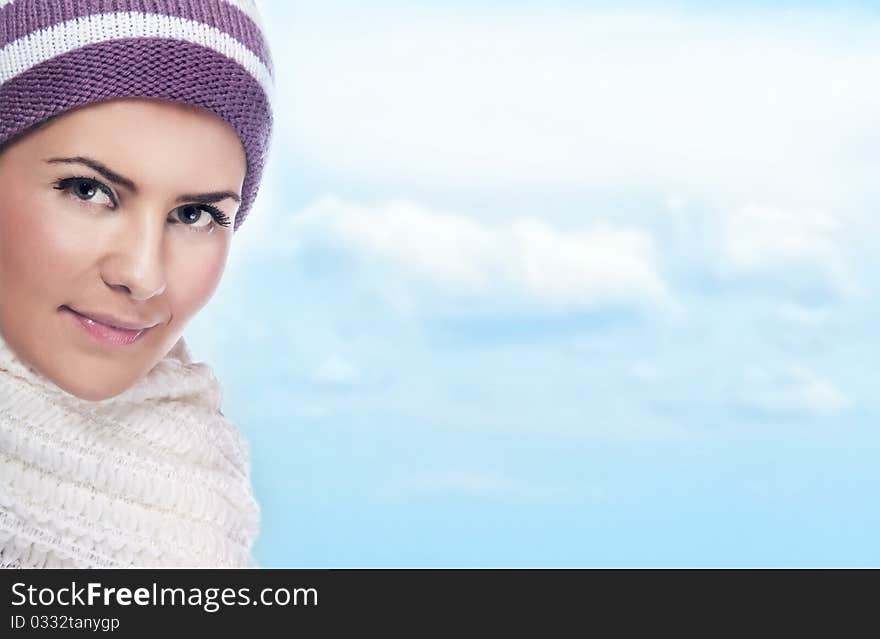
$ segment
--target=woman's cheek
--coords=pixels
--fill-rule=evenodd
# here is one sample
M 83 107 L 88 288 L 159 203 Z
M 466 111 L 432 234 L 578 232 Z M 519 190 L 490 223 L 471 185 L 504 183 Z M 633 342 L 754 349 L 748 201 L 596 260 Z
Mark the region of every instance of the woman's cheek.
M 98 238 L 91 227 L 70 215 L 63 204 L 49 202 L 42 198 L 27 199 L 19 197 L 12 200 L 4 210 L 3 237 L 3 263 L 8 269 L 19 272 L 24 278 L 37 277 L 44 287 L 54 282 L 63 282 L 76 272 L 82 270 L 89 255 L 94 255 Z
M 61 254 L 94 254 L 106 233 L 108 217 L 112 212 L 100 205 L 79 200 L 68 193 L 64 193 L 52 187 L 48 187 L 35 204 L 39 214 L 32 216 L 32 223 L 49 247 Z
M 174 315 L 177 321 L 187 321 L 209 302 L 220 282 L 225 268 L 228 251 L 228 242 L 218 237 L 216 242 L 206 242 L 204 246 L 193 247 L 192 244 L 180 243 L 180 249 L 169 262 L 169 267 L 166 273 L 167 286 Z

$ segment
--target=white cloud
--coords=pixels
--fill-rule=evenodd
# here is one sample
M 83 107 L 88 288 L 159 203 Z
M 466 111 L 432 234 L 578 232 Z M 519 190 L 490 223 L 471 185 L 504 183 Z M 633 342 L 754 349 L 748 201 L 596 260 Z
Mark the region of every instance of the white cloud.
M 880 161 L 880 84 L 863 81 L 880 65 L 880 19 L 855 12 L 750 10 L 689 12 L 643 5 L 615 9 L 522 3 L 480 11 L 476 5 L 451 7 L 393 2 L 373 6 L 352 20 L 347 2 L 293 3 L 273 42 L 279 71 L 279 114 L 276 146 L 293 152 L 293 165 L 342 184 L 367 185 L 375 193 L 419 192 L 419 201 L 429 204 L 433 188 L 465 198 L 474 190 L 518 201 L 541 202 L 530 219 L 506 226 L 510 241 L 520 239 L 523 268 L 537 255 L 539 277 L 530 285 L 528 271 L 519 274 L 520 291 L 537 303 L 564 308 L 608 298 L 597 279 L 589 286 L 567 280 L 592 267 L 582 263 L 584 236 L 568 238 L 562 229 L 572 225 L 592 231 L 593 246 L 637 256 L 633 261 L 613 260 L 614 267 L 632 271 L 610 282 L 615 291 L 622 277 L 654 306 L 668 294 L 644 266 L 653 247 L 639 247 L 645 231 L 618 226 L 605 233 L 588 222 L 613 217 L 623 225 L 652 216 L 654 237 L 676 238 L 674 250 L 706 252 L 698 257 L 729 275 L 765 275 L 786 284 L 808 282 L 841 297 L 857 296 L 863 288 L 847 257 L 855 240 L 880 229 L 872 208 L 880 192 L 875 169 Z M 434 226 L 435 246 L 373 247 L 387 257 L 393 254 L 430 279 L 474 291 L 492 289 L 498 271 L 484 266 L 506 262 L 503 255 L 460 253 L 481 243 L 498 249 L 476 220 L 500 220 L 498 204 Z M 657 193 L 661 203 L 653 212 L 615 205 L 570 211 L 574 204 L 600 193 Z M 388 294 L 401 309 L 414 305 L 405 292 L 388 284 Z M 375 246 L 388 238 L 372 228 L 370 240 Z M 437 256 L 462 257 L 439 266 Z M 274 221 L 265 233 L 279 234 Z M 467 247 L 454 246 L 464 236 Z
M 827 307 L 811 307 L 790 303 L 781 303 L 777 310 L 777 314 L 780 318 L 792 323 L 807 326 L 819 326 L 827 322 L 832 316 L 832 310 Z
M 816 417 L 834 415 L 848 408 L 851 402 L 833 382 L 800 365 L 791 364 L 780 368 L 770 369 L 754 367 L 746 371 L 745 386 L 738 399 L 741 406 L 772 416 Z
M 312 377 L 314 382 L 323 385 L 338 387 L 348 387 L 354 385 L 359 381 L 360 377 L 359 371 L 355 365 L 349 361 L 337 355 L 332 355 L 323 362 L 315 371 Z
M 285 238 L 283 250 L 303 251 L 329 247 L 359 258 L 363 269 L 371 269 L 387 278 L 413 279 L 425 296 L 444 293 L 470 297 L 471 301 L 502 298 L 541 309 L 566 310 L 614 305 L 657 309 L 674 314 L 678 311 L 663 279 L 652 235 L 635 226 L 596 224 L 577 229 L 561 230 L 535 218 L 517 218 L 503 224 L 487 224 L 460 214 L 432 210 L 407 200 L 393 200 L 372 205 L 356 204 L 327 195 L 291 217 L 289 225 L 279 236 Z M 424 290 L 425 284 L 435 287 L 430 293 Z
M 733 199 L 784 195 L 791 203 L 836 202 L 877 190 L 874 170 L 878 157 L 880 84 L 865 81 L 880 64 L 877 19 L 859 14 L 781 11 L 688 13 L 642 6 L 616 10 L 519 4 L 486 11 L 456 5 L 445 7 L 399 3 L 358 12 L 354 21 L 333 2 L 316 7 L 299 2 L 276 41 L 284 137 L 308 162 L 340 175 L 399 183 L 502 189 L 653 187 Z
M 542 501 L 569 497 L 585 492 L 590 497 L 601 499 L 605 497 L 605 492 L 601 487 L 594 485 L 579 487 L 558 483 L 542 481 L 536 482 L 526 481 L 496 472 L 451 469 L 439 471 L 422 471 L 396 478 L 379 487 L 379 495 L 387 499 L 396 500 L 417 498 L 457 496 L 480 498 L 506 498 L 533 501 Z
M 812 287 L 819 285 L 845 297 L 859 296 L 862 292 L 846 259 L 846 253 L 840 244 L 841 223 L 824 211 L 807 209 L 791 210 L 768 206 L 749 205 L 739 209 L 727 211 L 722 217 L 720 240 L 719 265 L 724 275 L 764 273 L 781 275 L 794 274 L 798 277 L 808 276 Z

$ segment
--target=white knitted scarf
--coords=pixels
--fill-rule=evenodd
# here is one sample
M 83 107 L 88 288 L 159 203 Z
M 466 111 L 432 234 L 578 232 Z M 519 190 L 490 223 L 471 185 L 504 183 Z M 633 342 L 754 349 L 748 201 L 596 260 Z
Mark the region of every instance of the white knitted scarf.
M 0 336 L 0 567 L 254 567 L 251 548 L 259 527 L 260 511 L 250 485 L 250 448 L 242 435 L 220 412 L 222 390 L 209 365 L 194 362 L 183 339 L 143 378 L 117 397 L 93 403 L 67 393 L 21 361 Z

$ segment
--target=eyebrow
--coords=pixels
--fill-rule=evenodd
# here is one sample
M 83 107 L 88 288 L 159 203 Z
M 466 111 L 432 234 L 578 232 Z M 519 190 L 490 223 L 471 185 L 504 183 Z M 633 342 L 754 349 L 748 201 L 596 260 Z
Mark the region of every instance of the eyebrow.
M 125 187 L 134 193 L 138 193 L 138 187 L 133 181 L 115 172 L 97 160 L 82 156 L 67 158 L 51 158 L 44 160 L 48 163 L 57 163 L 80 164 L 87 166 L 100 174 L 109 181 L 117 185 Z M 184 194 L 177 197 L 176 202 L 182 202 L 196 200 L 206 203 L 215 203 L 228 198 L 240 203 L 240 196 L 232 191 L 216 191 L 212 192 L 193 194 Z

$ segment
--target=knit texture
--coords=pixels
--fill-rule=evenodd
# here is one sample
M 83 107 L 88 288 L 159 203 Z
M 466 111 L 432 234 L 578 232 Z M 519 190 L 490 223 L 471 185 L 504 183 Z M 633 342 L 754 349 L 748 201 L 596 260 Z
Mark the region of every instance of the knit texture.
M 273 121 L 271 102 L 273 86 L 273 65 L 254 0 L 0 0 L 0 146 L 52 117 L 93 102 L 121 98 L 151 98 L 182 102 L 210 111 L 227 122 L 241 139 L 247 162 L 241 203 L 232 227 L 236 231 L 247 217 L 258 189 L 268 151 Z
M 79 399 L 58 387 L 23 363 L 0 337 L 0 567 L 255 567 L 251 550 L 258 531 L 260 511 L 250 485 L 250 451 L 246 440 L 220 413 L 222 390 L 208 365 L 194 361 L 183 338 L 145 377 L 116 397 L 96 402 Z

